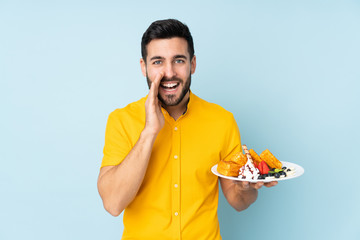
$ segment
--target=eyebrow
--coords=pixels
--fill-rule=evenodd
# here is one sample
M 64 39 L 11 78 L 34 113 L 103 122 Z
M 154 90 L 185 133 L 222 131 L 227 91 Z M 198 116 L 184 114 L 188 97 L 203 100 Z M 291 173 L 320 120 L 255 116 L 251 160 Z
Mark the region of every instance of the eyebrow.
M 184 55 L 176 55 L 175 54 L 174 59 L 181 58 L 187 59 L 188 58 Z
M 150 58 L 150 61 L 155 60 L 159 60 L 160 59 L 161 60 L 166 58 L 159 56 L 154 56 Z M 178 54 L 180 55 L 176 55 L 172 58 L 174 59 L 183 58 L 183 59 L 187 59 L 188 58 L 184 55 Z
M 152 56 L 154 57 L 150 58 L 150 62 L 152 60 L 161 59 L 165 59 L 163 57 L 159 56 Z

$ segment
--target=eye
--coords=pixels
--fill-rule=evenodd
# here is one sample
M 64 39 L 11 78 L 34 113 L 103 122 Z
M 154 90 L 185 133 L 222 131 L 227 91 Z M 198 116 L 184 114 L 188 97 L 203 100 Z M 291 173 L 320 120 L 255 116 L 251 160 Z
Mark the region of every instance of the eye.
M 157 60 L 153 62 L 154 65 L 158 65 L 162 63 L 162 61 L 161 60 Z
M 175 63 L 185 63 L 185 61 L 181 59 L 177 59 L 176 58 Z

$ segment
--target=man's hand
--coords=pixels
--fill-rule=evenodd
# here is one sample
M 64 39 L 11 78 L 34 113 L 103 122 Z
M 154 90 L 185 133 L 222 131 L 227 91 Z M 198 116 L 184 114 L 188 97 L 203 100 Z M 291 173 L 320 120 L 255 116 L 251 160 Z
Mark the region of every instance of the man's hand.
M 220 182 L 224 195 L 231 206 L 238 211 L 244 210 L 250 206 L 256 200 L 258 195 L 258 191 L 262 186 L 271 187 L 275 186 L 279 182 L 275 181 L 266 183 L 262 182 L 252 183 L 245 181 L 235 181 L 223 178 L 220 178 Z
M 162 72 L 157 74 L 154 80 L 151 84 L 150 90 L 148 96 L 148 97 L 145 103 L 146 119 L 145 129 L 154 134 L 158 134 L 159 132 L 163 127 L 165 122 L 164 117 L 161 110 L 161 105 L 158 99 L 158 91 L 161 79 L 163 78 L 164 72 L 163 74 Z
M 133 200 L 136 196 L 144 178 L 148 165 L 154 142 L 158 133 L 162 128 L 165 122 L 158 99 L 158 90 L 163 73 L 157 75 L 151 85 L 149 94 L 145 104 L 146 118 L 145 128 L 141 133 L 137 142 L 125 158 L 120 164 L 113 166 L 106 166 L 101 168 L 98 180 L 98 189 L 104 205 L 105 209 L 114 216 L 118 216 Z

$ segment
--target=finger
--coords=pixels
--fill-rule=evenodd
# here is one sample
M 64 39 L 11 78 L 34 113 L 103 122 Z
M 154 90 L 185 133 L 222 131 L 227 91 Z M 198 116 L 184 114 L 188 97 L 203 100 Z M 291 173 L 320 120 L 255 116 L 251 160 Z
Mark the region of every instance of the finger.
M 265 183 L 265 186 L 268 187 L 272 187 L 277 185 L 279 183 L 277 181 L 273 181 L 271 182 Z
M 160 85 L 160 82 L 163 77 L 163 72 L 161 72 L 157 74 L 151 84 L 149 95 L 149 97 L 151 100 L 155 100 L 157 98 L 159 85 Z
M 258 190 L 259 189 L 265 184 L 263 182 L 259 182 L 255 184 L 254 185 L 253 187 Z

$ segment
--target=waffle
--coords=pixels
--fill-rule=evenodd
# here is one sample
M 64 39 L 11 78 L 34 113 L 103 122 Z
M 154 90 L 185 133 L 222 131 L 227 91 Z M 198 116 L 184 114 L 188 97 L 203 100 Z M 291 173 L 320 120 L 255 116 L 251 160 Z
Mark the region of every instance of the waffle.
M 281 169 L 282 167 L 282 163 L 267 149 L 260 154 L 260 158 L 265 161 L 270 168 L 276 168 Z
M 247 161 L 247 159 L 245 155 L 241 152 L 238 152 L 234 154 L 230 159 L 226 160 L 227 161 L 235 163 L 239 165 L 241 166 L 239 168 L 245 165 Z
M 237 177 L 239 173 L 240 165 L 233 162 L 223 161 L 223 160 L 219 162 L 217 168 L 217 172 L 225 176 L 230 176 Z

